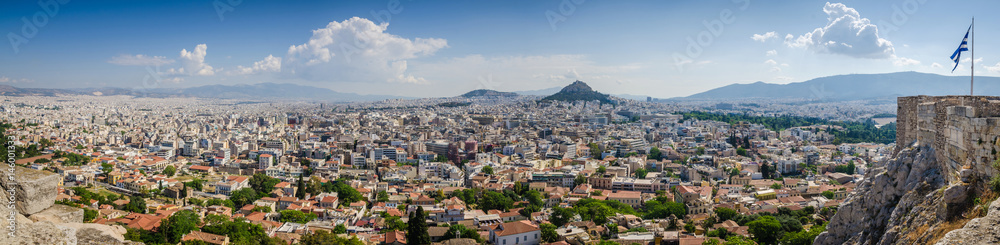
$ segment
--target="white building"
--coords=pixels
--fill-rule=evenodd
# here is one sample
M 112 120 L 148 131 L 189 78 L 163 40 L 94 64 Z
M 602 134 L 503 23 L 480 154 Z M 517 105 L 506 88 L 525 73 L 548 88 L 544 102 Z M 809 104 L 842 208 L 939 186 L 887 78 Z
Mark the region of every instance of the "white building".
M 536 245 L 540 243 L 540 230 L 538 226 L 533 225 L 530 221 L 523 220 L 521 221 L 516 221 L 499 224 L 490 227 L 489 236 L 489 241 L 496 245 Z

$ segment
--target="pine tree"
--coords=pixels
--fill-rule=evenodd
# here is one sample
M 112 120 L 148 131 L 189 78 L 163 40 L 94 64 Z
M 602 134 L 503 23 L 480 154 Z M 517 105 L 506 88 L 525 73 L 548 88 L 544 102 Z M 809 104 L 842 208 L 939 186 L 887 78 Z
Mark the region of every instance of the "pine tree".
M 296 191 L 295 196 L 300 199 L 305 199 L 305 185 L 301 175 L 300 175 L 298 179 Z
M 407 225 L 407 229 L 406 236 L 408 244 L 426 245 L 431 244 L 430 237 L 428 233 L 428 226 L 426 222 L 427 215 L 424 212 L 423 208 L 418 206 L 417 210 L 409 216 L 409 220 Z

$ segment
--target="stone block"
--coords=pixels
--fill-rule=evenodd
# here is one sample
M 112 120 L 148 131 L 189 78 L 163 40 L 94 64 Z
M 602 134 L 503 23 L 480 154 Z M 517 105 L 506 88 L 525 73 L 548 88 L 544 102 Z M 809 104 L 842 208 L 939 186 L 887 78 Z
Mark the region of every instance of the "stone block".
M 0 181 L 0 186 L 3 186 L 5 190 L 12 189 L 9 185 L 13 185 L 16 210 L 23 215 L 29 215 L 37 213 L 53 205 L 57 195 L 57 186 L 60 179 L 59 175 L 53 173 L 37 170 L 20 167 L 16 167 L 15 172 L 15 183 L 13 184 L 6 181 Z
M 54 205 L 49 208 L 28 217 L 35 222 L 44 221 L 49 221 L 55 223 L 82 223 L 84 218 L 84 210 L 80 208 L 77 208 L 64 205 Z

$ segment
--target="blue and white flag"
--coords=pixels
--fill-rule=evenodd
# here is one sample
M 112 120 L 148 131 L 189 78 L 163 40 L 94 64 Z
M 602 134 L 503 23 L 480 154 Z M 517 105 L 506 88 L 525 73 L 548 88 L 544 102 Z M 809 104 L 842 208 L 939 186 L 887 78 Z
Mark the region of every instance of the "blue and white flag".
M 960 56 L 962 51 L 969 51 L 968 46 L 968 42 L 969 32 L 971 29 L 971 25 L 970 27 L 957 50 L 953 53 L 950 58 L 955 62 L 955 65 L 952 71 L 953 72 L 957 67 L 960 61 Z

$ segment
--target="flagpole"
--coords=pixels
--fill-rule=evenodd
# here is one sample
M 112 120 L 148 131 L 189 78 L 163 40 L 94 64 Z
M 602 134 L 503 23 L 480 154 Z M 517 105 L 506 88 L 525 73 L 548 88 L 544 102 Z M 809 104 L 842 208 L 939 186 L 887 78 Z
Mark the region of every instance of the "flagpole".
M 970 73 L 970 96 L 974 96 L 974 63 L 975 59 L 974 52 L 974 18 L 973 16 L 972 23 L 972 29 L 971 31 L 972 39 L 970 43 L 971 62 Z

